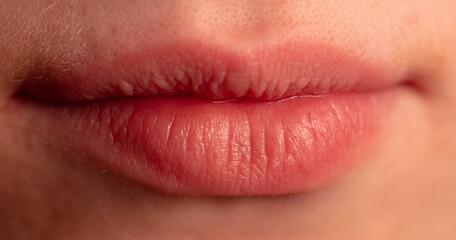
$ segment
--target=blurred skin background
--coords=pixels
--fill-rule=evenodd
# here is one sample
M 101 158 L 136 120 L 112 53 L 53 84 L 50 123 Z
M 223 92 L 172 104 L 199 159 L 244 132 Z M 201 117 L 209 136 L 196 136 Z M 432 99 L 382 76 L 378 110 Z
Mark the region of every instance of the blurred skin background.
M 139 0 L 135 1 L 113 0 L 65 0 L 2 0 L 0 6 L 0 239 L 456 239 L 456 34 L 456 0 L 385 0 L 295 1 L 219 0 L 208 1 L 188 0 Z M 226 45 L 233 47 L 291 39 L 308 39 L 359 51 L 368 55 L 377 63 L 381 63 L 398 72 L 407 72 L 416 79 L 391 106 L 382 132 L 362 161 L 341 178 L 328 185 L 303 194 L 268 197 L 188 197 L 163 194 L 104 169 L 73 152 L 71 144 L 40 128 L 39 120 L 32 111 L 18 104 L 16 95 L 26 78 L 47 67 L 61 66 L 71 68 L 73 64 L 97 56 L 136 48 L 146 41 L 166 42 L 177 39 L 198 38 L 202 43 Z

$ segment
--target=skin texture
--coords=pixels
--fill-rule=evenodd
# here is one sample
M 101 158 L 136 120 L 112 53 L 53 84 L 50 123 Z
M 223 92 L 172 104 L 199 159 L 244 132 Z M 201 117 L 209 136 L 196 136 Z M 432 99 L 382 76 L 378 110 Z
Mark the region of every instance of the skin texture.
M 47 1 L 3 0 L 0 7 L 0 140 L 0 239 L 378 239 L 456 239 L 456 204 L 456 147 L 456 51 L 456 4 L 454 0 L 433 0 L 311 1 L 258 1 L 238 0 L 196 1 L 163 0 L 149 1 L 99 0 Z M 209 197 L 195 198 L 171 196 L 157 193 L 91 163 L 81 155 L 74 155 L 68 143 L 36 128 L 31 112 L 21 108 L 13 109 L 7 104 L 15 101 L 14 95 L 28 79 L 39 79 L 48 66 L 65 70 L 86 62 L 107 61 L 119 52 L 136 49 L 146 43 L 166 41 L 170 39 L 193 38 L 235 49 L 253 46 L 259 42 L 272 43 L 283 38 L 302 39 L 335 44 L 343 47 L 359 49 L 379 64 L 385 64 L 411 78 L 412 86 L 401 91 L 400 99 L 391 109 L 385 129 L 363 161 L 337 182 L 306 194 L 272 197 L 226 198 Z

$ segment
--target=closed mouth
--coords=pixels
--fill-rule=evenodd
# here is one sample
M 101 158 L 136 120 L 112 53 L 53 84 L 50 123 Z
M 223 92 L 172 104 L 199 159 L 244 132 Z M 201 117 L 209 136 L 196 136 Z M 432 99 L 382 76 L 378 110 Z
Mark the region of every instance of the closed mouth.
M 381 122 L 396 94 L 396 89 L 403 84 L 404 76 L 393 76 L 382 66 L 350 51 L 323 45 L 290 43 L 259 48 L 228 50 L 222 47 L 199 43 L 180 42 L 161 46 L 146 47 L 113 58 L 108 62 L 93 61 L 66 71 L 49 68 L 43 73 L 45 81 L 29 80 L 22 85 L 22 91 L 27 97 L 20 100 L 32 108 L 48 123 L 41 126 L 67 142 L 79 153 L 128 178 L 143 184 L 154 190 L 171 194 L 225 196 L 274 195 L 306 192 L 331 182 L 346 171 L 368 151 L 382 127 Z

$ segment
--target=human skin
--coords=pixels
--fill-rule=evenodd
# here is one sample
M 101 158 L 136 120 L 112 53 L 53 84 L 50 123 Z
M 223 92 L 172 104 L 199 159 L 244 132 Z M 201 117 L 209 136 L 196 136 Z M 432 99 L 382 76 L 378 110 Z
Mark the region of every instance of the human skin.
M 456 207 L 456 125 L 456 2 L 452 0 L 395 1 L 391 0 L 355 1 L 250 1 L 246 0 L 188 1 L 170 0 L 142 1 L 92 1 L 86 0 L 64 1 L 21 1 L 5 0 L 0 5 L 0 142 L 0 239 L 456 239 Z M 375 144 L 347 174 L 325 186 L 306 193 L 280 196 L 224 197 L 195 197 L 170 195 L 158 192 L 106 169 L 73 152 L 69 143 L 37 128 L 39 120 L 27 108 L 13 107 L 18 100 L 16 94 L 27 77 L 49 66 L 67 68 L 90 55 L 103 58 L 104 53 L 133 49 L 145 42 L 191 37 L 200 39 L 202 43 L 235 46 L 253 45 L 258 42 L 270 42 L 284 38 L 311 40 L 315 42 L 331 42 L 338 46 L 359 49 L 379 62 L 409 73 L 411 85 L 403 88 L 390 108 L 381 133 L 376 135 Z

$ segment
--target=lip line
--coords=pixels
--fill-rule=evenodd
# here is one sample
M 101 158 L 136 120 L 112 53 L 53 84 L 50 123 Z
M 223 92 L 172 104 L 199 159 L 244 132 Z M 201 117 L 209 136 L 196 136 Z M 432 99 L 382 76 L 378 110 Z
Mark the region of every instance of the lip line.
M 129 101 L 160 99 L 180 99 L 199 100 L 209 102 L 207 103 L 220 104 L 238 101 L 256 103 L 269 104 L 282 102 L 298 98 L 322 98 L 350 94 L 373 94 L 387 91 L 403 87 L 410 87 L 409 82 L 405 81 L 394 85 L 388 86 L 381 88 L 359 91 L 339 92 L 335 92 L 324 94 L 311 94 L 293 95 L 278 99 L 267 100 L 247 98 L 212 99 L 209 99 L 189 94 L 156 95 L 143 95 L 137 96 L 117 97 L 103 98 L 91 100 L 75 101 L 56 100 L 38 97 L 29 93 L 29 92 L 21 90 L 17 91 L 14 95 L 20 98 L 24 98 L 44 103 L 47 102 L 57 104 L 87 104 L 100 103 L 114 101 Z

